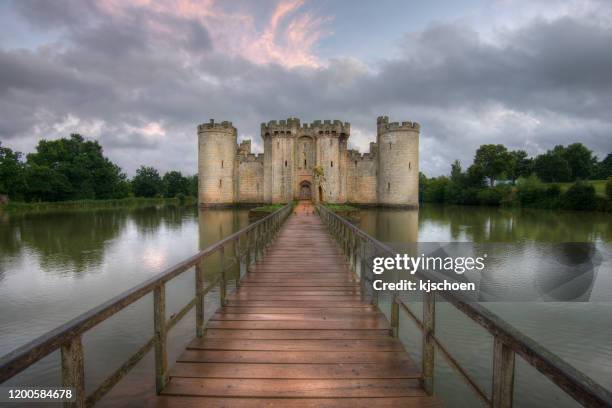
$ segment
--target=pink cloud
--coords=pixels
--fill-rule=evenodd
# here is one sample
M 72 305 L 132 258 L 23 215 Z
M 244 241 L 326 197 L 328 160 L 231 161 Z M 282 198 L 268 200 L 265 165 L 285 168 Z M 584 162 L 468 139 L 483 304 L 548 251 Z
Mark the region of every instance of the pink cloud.
M 279 0 L 263 28 L 258 29 L 253 17 L 246 8 L 230 12 L 223 9 L 221 0 L 136 0 L 129 2 L 122 0 L 99 0 L 100 9 L 111 17 L 118 19 L 128 18 L 132 14 L 143 8 L 160 16 L 167 15 L 175 18 L 198 22 L 208 29 L 217 52 L 223 52 L 235 56 L 241 56 L 252 62 L 259 64 L 275 63 L 290 68 L 301 66 L 314 67 L 322 66 L 323 62 L 316 54 L 316 46 L 323 37 L 330 34 L 324 27 L 331 18 L 318 16 L 302 10 L 306 0 Z M 153 32 L 162 35 L 166 38 L 181 38 L 185 35 L 176 24 L 164 25 L 163 18 L 158 18 L 153 21 L 148 21 L 148 28 Z

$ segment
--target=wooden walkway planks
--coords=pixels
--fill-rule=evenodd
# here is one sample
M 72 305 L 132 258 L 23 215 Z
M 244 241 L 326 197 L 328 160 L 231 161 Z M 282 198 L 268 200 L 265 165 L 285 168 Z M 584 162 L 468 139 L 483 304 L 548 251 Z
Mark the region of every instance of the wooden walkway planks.
M 439 407 L 439 401 L 425 394 L 418 379 L 419 373 L 399 341 L 391 337 L 389 323 L 376 308 L 361 301 L 360 286 L 337 246 L 318 217 L 307 204 L 302 204 L 281 229 L 279 235 L 260 262 L 251 267 L 236 293 L 228 296 L 228 303 L 209 320 L 205 337 L 192 340 L 170 371 L 170 381 L 161 394 L 151 400 L 151 407 L 271 407 L 305 408 L 316 407 Z

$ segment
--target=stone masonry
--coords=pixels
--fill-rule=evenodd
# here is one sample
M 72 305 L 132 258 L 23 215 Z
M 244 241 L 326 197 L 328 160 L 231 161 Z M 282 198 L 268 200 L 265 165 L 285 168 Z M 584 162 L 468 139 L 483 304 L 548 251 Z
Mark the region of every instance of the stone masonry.
M 300 199 L 310 199 L 315 202 L 348 203 L 400 207 L 418 207 L 419 159 L 419 124 L 415 122 L 390 122 L 387 116 L 377 118 L 377 141 L 370 144 L 370 152 L 362 154 L 347 147 L 351 124 L 337 120 L 315 121 L 309 124 L 301 124 L 298 118 L 262 123 L 261 134 L 264 144 L 264 154 L 251 154 L 251 140 L 246 140 L 237 145 L 237 131 L 230 121 L 218 123 L 213 120 L 198 126 L 199 203 L 203 207 L 231 205 L 241 203 L 257 204 L 264 203 L 283 203 Z

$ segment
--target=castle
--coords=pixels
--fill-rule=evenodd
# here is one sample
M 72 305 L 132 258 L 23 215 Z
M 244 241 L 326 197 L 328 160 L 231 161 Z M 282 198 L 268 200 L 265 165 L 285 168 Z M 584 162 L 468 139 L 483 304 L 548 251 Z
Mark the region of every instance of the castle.
M 251 154 L 251 140 L 246 140 L 237 145 L 237 131 L 230 121 L 218 123 L 213 120 L 198 126 L 199 204 L 203 207 L 220 206 L 244 203 L 284 203 L 300 199 L 309 199 L 315 202 L 344 203 L 405 207 L 418 207 L 419 159 L 419 124 L 415 122 L 390 122 L 387 116 L 377 118 L 377 141 L 370 143 L 370 153 L 361 154 L 347 147 L 351 124 L 337 120 L 315 121 L 309 124 L 301 124 L 298 118 L 261 123 L 261 134 L 264 144 L 264 154 Z

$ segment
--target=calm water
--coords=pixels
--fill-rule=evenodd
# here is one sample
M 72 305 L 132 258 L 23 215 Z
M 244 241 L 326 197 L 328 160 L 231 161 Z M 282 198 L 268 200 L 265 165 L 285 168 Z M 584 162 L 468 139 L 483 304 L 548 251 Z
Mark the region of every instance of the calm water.
M 200 212 L 195 209 L 153 208 L 136 210 L 113 210 L 36 215 L 0 215 L 0 354 L 4 354 L 133 286 L 225 236 L 247 225 L 248 217 L 245 210 L 217 210 Z M 606 386 L 612 388 L 612 304 L 608 302 L 612 287 L 610 260 L 611 224 L 608 215 L 592 213 L 557 213 L 545 211 L 506 212 L 493 209 L 426 206 L 417 211 L 367 210 L 361 211 L 360 226 L 380 240 L 393 243 L 462 241 L 517 243 L 509 256 L 525 259 L 552 257 L 538 245 L 547 242 L 588 242 L 599 255 L 585 302 L 563 302 L 487 303 L 490 307 L 535 339 Z M 137 350 L 152 333 L 152 298 L 150 294 L 90 331 L 84 337 L 87 388 L 90 392 L 128 357 Z M 484 331 L 450 307 L 440 303 L 437 318 L 437 331 L 448 348 L 486 390 L 490 388 L 492 342 Z M 571 402 L 519 360 L 517 372 L 517 400 L 520 406 L 574 406 Z M 103 402 L 100 406 L 139 406 L 136 402 L 150 394 L 153 387 L 153 363 L 150 354 Z M 436 390 L 442 396 L 454 395 L 448 406 L 475 406 L 469 392 L 440 358 L 437 368 Z M 10 381 L 14 384 L 59 384 L 59 355 L 57 351 Z M 167 288 L 168 317 L 176 312 L 194 296 L 192 270 L 171 281 Z M 169 362 L 173 361 L 193 335 L 194 317 L 193 312 L 170 332 Z M 415 327 L 403 315 L 401 325 L 402 338 L 415 359 L 419 360 L 420 338 Z M 218 294 L 214 291 L 206 299 L 206 315 L 210 315 L 218 303 Z M 516 283 L 497 279 L 481 279 L 481 286 L 488 283 L 498 287 L 511 286 Z M 217 260 L 211 258 L 205 270 L 208 281 L 215 278 Z M 522 285 L 527 286 L 539 280 L 536 271 L 522 275 Z M 533 396 L 529 401 L 522 397 L 527 391 Z
M 495 249 L 495 262 L 489 262 L 481 275 L 471 277 L 480 292 L 479 299 L 483 301 L 503 297 L 510 301 L 483 303 L 489 308 L 529 336 L 606 387 L 612 390 L 612 224 L 609 214 L 560 212 L 537 210 L 507 211 L 491 208 L 461 207 L 427 205 L 418 211 L 364 210 L 360 212 L 359 225 L 370 234 L 392 245 L 414 242 L 472 242 Z M 447 303 L 438 303 L 436 310 L 436 332 L 443 344 L 483 389 L 489 392 L 491 384 L 493 340 L 483 329 Z M 521 359 L 517 358 L 515 393 L 516 407 L 573 407 L 577 404 Z M 478 401 L 441 356 L 437 352 L 435 390 L 450 407 L 477 407 Z M 421 336 L 417 326 L 401 311 L 400 337 L 415 360 L 420 361 Z M 410 304 L 419 317 L 422 313 L 421 304 L 415 297 Z M 383 299 L 381 307 L 389 318 L 390 310 L 388 299 Z M 563 270 L 580 270 L 575 276 L 559 273 Z M 571 263 L 580 257 L 579 268 Z M 586 262 L 580 255 L 585 253 L 590 254 Z

